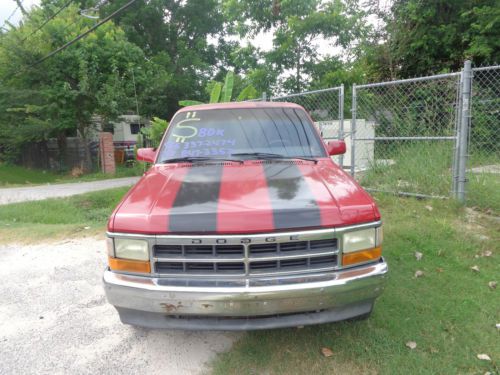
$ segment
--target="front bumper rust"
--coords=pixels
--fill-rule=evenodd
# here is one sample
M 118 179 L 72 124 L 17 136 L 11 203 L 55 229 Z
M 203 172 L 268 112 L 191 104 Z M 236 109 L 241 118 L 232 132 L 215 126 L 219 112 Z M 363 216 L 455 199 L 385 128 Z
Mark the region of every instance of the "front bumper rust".
M 305 278 L 299 279 L 276 280 L 272 283 L 253 285 L 248 282 L 242 286 L 230 286 L 218 287 L 169 285 L 164 279 L 120 274 L 106 270 L 104 274 L 104 287 L 108 301 L 117 308 L 123 323 L 153 328 L 229 330 L 245 330 L 274 328 L 332 322 L 351 318 L 369 313 L 376 298 L 381 294 L 387 277 L 388 267 L 385 260 L 381 259 L 376 263 L 319 275 L 309 275 Z

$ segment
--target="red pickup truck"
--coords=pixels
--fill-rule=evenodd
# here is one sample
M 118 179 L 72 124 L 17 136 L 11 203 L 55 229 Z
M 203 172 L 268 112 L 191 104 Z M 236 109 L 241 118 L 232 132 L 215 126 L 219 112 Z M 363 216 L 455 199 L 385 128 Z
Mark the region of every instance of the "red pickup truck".
M 297 326 L 366 317 L 371 313 L 375 300 L 383 290 L 388 268 L 381 254 L 382 232 L 380 213 L 372 198 L 347 174 L 333 162 L 330 156 L 345 153 L 345 142 L 338 141 L 323 142 L 306 111 L 296 104 L 271 102 L 261 103 L 249 102 L 201 105 L 183 108 L 175 114 L 158 149 L 138 149 L 137 158 L 153 164 L 136 185 L 128 192 L 109 219 L 107 235 L 109 265 L 104 274 L 104 285 L 108 301 L 116 307 L 123 323 L 154 328 L 242 330 Z

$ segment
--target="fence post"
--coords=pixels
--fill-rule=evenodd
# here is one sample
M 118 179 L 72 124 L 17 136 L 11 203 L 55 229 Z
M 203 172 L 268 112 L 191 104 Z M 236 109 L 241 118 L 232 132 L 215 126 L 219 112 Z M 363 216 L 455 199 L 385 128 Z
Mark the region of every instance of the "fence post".
M 352 116 L 351 121 L 351 135 L 350 133 L 351 141 L 351 163 L 350 170 L 351 176 L 355 177 L 355 150 L 356 122 L 357 108 L 356 85 L 355 82 L 352 86 L 352 105 L 351 112 Z
M 462 106 L 460 120 L 460 127 L 458 135 L 459 139 L 458 142 L 459 146 L 458 159 L 458 168 L 457 191 L 456 198 L 461 202 L 465 202 L 466 198 L 466 184 L 467 180 L 466 176 L 466 172 L 468 153 L 468 139 L 470 123 L 471 89 L 472 75 L 471 60 L 466 60 L 462 74 L 462 98 L 461 102 Z
M 339 91 L 339 102 L 338 106 L 339 114 L 338 116 L 339 120 L 339 133 L 338 138 L 341 140 L 345 139 L 344 138 L 344 84 L 341 84 Z M 343 169 L 343 162 L 344 156 L 340 154 L 339 159 L 339 163 L 341 168 Z
M 460 152 L 460 130 L 462 108 L 463 90 L 463 81 L 464 75 L 462 71 L 459 77 L 458 88 L 458 93 L 456 106 L 455 125 L 455 134 L 456 138 L 455 142 L 454 151 L 452 170 L 453 170 L 452 183 L 452 197 L 457 198 L 458 190 L 458 175 Z

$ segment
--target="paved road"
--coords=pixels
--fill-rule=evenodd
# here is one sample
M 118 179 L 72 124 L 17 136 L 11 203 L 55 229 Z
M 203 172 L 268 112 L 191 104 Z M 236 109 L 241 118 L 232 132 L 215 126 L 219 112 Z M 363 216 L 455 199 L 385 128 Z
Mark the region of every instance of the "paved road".
M 234 333 L 148 330 L 122 325 L 114 308 L 107 304 L 101 284 L 101 275 L 105 265 L 105 245 L 103 240 L 81 239 L 52 244 L 42 244 L 31 246 L 20 246 L 12 245 L 0 246 L 0 273 L 2 280 L 0 287 L 0 374 L 137 374 L 199 374 L 206 371 L 209 362 L 218 353 L 229 349 L 239 335 Z
M 124 178 L 120 178 L 87 182 L 70 183 L 60 184 L 50 184 L 37 186 L 8 188 L 0 188 L 0 205 L 18 202 L 38 200 L 48 199 L 46 198 L 65 197 L 80 194 L 88 192 L 108 189 L 117 187 L 130 186 L 134 184 L 138 181 L 139 177 L 126 177 Z

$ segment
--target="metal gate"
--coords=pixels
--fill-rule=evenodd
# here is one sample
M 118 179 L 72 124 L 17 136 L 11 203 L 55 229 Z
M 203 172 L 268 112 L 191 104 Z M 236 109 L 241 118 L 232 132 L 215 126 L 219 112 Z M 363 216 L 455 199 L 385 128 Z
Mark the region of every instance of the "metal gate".
M 344 96 L 344 85 L 328 89 L 318 90 L 271 98 L 272 101 L 287 101 L 302 105 L 310 114 L 325 139 L 345 139 L 348 151 L 344 157 L 335 159 L 343 168 L 347 170 L 367 189 L 420 197 L 455 197 L 461 201 L 465 200 L 467 183 L 471 182 L 469 189 L 473 201 L 499 185 L 500 173 L 500 66 L 481 67 L 472 69 L 470 61 L 466 61 L 461 72 L 387 82 L 350 86 L 351 95 Z M 350 100 L 350 118 L 344 119 L 344 106 Z M 492 205 L 500 208 L 500 202 Z
M 352 146 L 350 151 L 355 162 L 351 167 L 351 174 L 359 180 L 368 190 L 393 192 L 405 195 L 440 197 L 449 197 L 458 175 L 457 152 L 459 148 L 457 133 L 460 115 L 461 73 L 451 73 L 440 75 L 388 82 L 352 86 Z M 359 119 L 364 119 L 363 126 L 358 126 Z
M 472 206 L 487 207 L 495 212 L 500 212 L 500 91 L 500 65 L 481 67 L 473 69 L 471 101 L 471 120 L 467 166 L 467 202 Z

